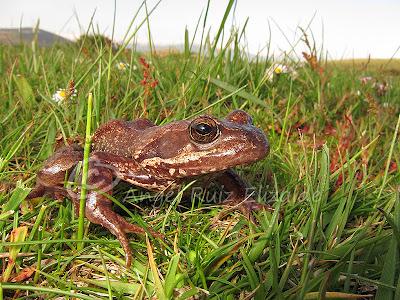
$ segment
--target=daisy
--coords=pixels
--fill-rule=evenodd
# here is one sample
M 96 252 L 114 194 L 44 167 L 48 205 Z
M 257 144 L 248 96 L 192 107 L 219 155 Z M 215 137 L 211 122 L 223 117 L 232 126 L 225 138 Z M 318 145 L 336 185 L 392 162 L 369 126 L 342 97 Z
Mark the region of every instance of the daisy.
M 276 75 L 277 76 L 278 76 L 282 74 L 291 73 L 295 71 L 290 67 L 286 65 L 280 64 L 275 64 L 277 63 L 273 64 L 267 69 L 267 70 L 265 74 L 266 78 L 268 81 L 272 81 Z M 297 75 L 297 72 L 296 73 Z
M 277 74 L 288 73 L 289 69 L 290 68 L 285 65 L 279 64 L 278 64 L 274 66 L 274 73 Z
M 129 64 L 127 63 L 121 62 L 117 62 L 116 64 L 116 68 L 121 71 L 125 71 L 129 68 Z
M 69 90 L 61 88 L 62 89 L 59 89 L 53 94 L 52 99 L 55 102 L 59 104 L 60 104 L 68 99 L 72 99 L 76 97 L 77 93 L 76 89 L 74 88 L 73 88 Z

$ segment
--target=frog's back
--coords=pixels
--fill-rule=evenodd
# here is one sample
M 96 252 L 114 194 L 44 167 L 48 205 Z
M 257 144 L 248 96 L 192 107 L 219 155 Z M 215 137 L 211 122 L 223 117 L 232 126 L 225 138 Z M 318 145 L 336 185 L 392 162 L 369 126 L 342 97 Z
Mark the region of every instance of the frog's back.
M 146 119 L 138 119 L 134 121 L 112 120 L 100 126 L 95 132 L 92 138 L 92 151 L 98 151 L 110 153 L 121 156 L 130 157 L 133 151 L 140 143 L 140 138 L 144 130 L 155 125 L 150 121 Z

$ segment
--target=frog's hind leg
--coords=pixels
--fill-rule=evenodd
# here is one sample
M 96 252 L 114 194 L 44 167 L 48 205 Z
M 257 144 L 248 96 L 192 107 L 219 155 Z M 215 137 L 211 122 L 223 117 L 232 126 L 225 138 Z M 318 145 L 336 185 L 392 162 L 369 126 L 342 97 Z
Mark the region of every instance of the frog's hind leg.
M 94 157 L 92 157 L 89 162 L 89 168 L 87 182 L 87 192 L 85 214 L 89 221 L 96 224 L 99 224 L 106 228 L 118 238 L 125 252 L 126 264 L 130 266 L 132 259 L 132 254 L 129 246 L 129 242 L 123 229 L 121 228 L 118 216 L 112 209 L 112 202 L 110 198 L 112 194 L 113 180 L 113 170 L 102 164 Z M 79 202 L 76 200 L 75 205 L 76 213 L 79 214 Z
M 120 241 L 125 253 L 126 266 L 129 267 L 132 261 L 132 254 L 126 233 L 136 233 L 143 234 L 146 232 L 143 228 L 128 222 L 121 216 L 112 210 L 112 201 L 110 198 L 112 194 L 114 169 L 109 165 L 104 163 L 98 159 L 96 155 L 93 155 L 89 162 L 89 170 L 87 183 L 88 189 L 85 214 L 90 222 L 101 225 L 109 230 Z M 157 237 L 161 235 L 151 230 L 147 231 Z M 79 205 L 74 206 L 79 208 Z

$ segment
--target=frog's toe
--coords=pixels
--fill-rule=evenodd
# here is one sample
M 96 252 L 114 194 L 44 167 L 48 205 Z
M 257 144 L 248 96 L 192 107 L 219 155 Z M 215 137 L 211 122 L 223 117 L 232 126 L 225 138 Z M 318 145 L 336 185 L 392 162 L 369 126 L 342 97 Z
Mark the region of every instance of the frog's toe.
M 34 199 L 40 197 L 47 196 L 56 200 L 63 201 L 65 197 L 66 198 L 72 199 L 74 202 L 79 201 L 77 193 L 70 189 L 60 186 L 52 185 L 48 186 L 40 184 L 39 184 L 34 188 L 33 188 L 26 198 L 27 199 Z
M 240 204 L 242 212 L 243 211 L 249 212 L 263 210 L 272 212 L 275 210 L 271 206 L 267 204 L 257 202 L 253 199 L 245 201 L 244 202 Z
M 123 249 L 125 254 L 125 260 L 127 269 L 131 266 L 132 260 L 132 253 L 131 249 L 129 245 L 129 241 L 126 235 L 126 232 L 119 222 L 116 222 L 106 221 L 101 223 L 101 225 L 107 228 L 110 232 L 116 236 L 120 243 Z M 114 213 L 115 214 L 113 218 L 110 218 L 114 221 L 116 220 L 115 216 L 119 216 L 118 215 Z
M 121 227 L 117 226 L 115 226 L 119 229 L 115 232 L 112 232 L 117 238 L 119 241 L 124 251 L 125 255 L 125 263 L 127 268 L 129 268 L 131 266 L 132 260 L 132 253 L 131 249 L 129 245 L 129 241 L 124 231 Z
M 121 216 L 118 215 L 118 220 L 121 228 L 123 228 L 126 233 L 130 233 L 145 234 L 146 232 L 150 233 L 153 237 L 161 239 L 163 239 L 165 238 L 163 234 L 157 232 L 149 228 L 147 228 L 145 229 L 139 226 L 132 224 L 127 221 Z
M 46 190 L 45 186 L 39 184 L 34 188 L 33 188 L 27 196 L 26 199 L 33 199 L 44 196 Z
M 240 201 L 240 199 L 228 199 L 225 203 L 229 207 L 227 211 L 224 212 L 217 217 L 219 219 L 223 218 L 229 211 L 236 210 L 240 211 L 248 220 L 257 225 L 257 221 L 254 217 L 253 212 L 256 211 L 256 212 L 262 210 L 269 211 L 273 212 L 274 210 L 270 205 L 256 202 L 253 198 L 250 198 L 245 200 Z
M 256 212 L 261 210 L 273 212 L 275 210 L 270 205 L 256 202 L 254 199 L 249 199 L 245 201 L 244 201 L 239 205 L 238 209 L 242 212 L 244 216 L 252 222 L 252 223 L 257 225 L 258 223 L 254 217 L 253 213 L 254 211 Z

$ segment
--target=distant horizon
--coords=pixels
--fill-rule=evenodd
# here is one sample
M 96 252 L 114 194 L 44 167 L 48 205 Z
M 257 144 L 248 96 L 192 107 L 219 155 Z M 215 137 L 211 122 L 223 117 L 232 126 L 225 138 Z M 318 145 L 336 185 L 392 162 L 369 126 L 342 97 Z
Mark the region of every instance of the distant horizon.
M 372 0 L 339 0 L 332 3 L 322 3 L 316 0 L 306 0 L 299 3 L 287 0 L 282 0 L 278 2 L 255 0 L 250 5 L 243 1 L 236 1 L 226 22 L 225 41 L 231 27 L 242 28 L 248 19 L 243 45 L 248 53 L 255 55 L 259 52 L 265 57 L 267 43 L 270 42 L 270 50 L 277 56 L 290 51 L 293 44 L 299 57 L 304 49 L 304 44 L 298 42 L 301 36 L 300 27 L 308 29 L 309 37 L 315 37 L 317 48 L 327 52 L 329 60 L 348 59 L 367 59 L 369 56 L 376 59 L 400 58 L 400 38 L 397 33 L 400 23 L 397 13 L 400 9 L 400 3 L 393 0 L 384 0 L 379 3 Z M 27 0 L 16 0 L 6 5 L 0 12 L 0 27 L 8 28 L 35 27 L 36 21 L 40 20 L 39 28 L 71 40 L 78 38 L 86 29 L 94 12 L 93 25 L 99 32 L 111 38 L 113 25 L 114 1 L 89 0 L 82 2 L 74 0 L 59 2 L 55 6 L 53 1 L 45 0 L 33 3 Z M 184 44 L 184 32 L 187 27 L 191 41 L 200 16 L 199 28 L 194 44 L 200 44 L 200 38 L 207 1 L 197 0 L 186 2 L 175 0 L 162 1 L 149 19 L 152 43 L 160 47 L 167 47 Z M 116 2 L 115 41 L 121 42 L 127 28 L 140 3 L 121 0 Z M 211 1 L 204 33 L 210 32 L 211 39 L 215 37 L 227 5 L 227 1 Z M 149 44 L 146 22 L 134 38 L 138 44 Z M 134 25 L 138 25 L 145 15 L 143 6 Z M 151 0 L 147 2 L 148 12 L 155 5 L 156 1 Z
M 152 41 L 152 45 L 155 46 L 155 50 L 164 50 L 168 49 L 173 50 L 184 51 L 184 43 L 168 44 L 158 44 Z M 392 59 L 399 60 L 400 57 L 375 57 L 372 56 L 368 57 L 363 57 L 341 58 L 331 58 L 327 61 L 354 60 L 366 60 L 370 59 L 377 60 L 388 60 Z M 49 30 L 43 29 L 39 27 L 39 31 L 40 31 L 55 35 L 64 39 L 72 43 L 77 41 L 80 36 L 71 38 L 60 35 Z M 2 30 L 29 30 L 33 32 L 34 27 L 19 27 L 21 28 L 14 27 L 10 27 L 6 28 L 1 26 L 0 31 L 0 34 Z M 146 51 L 150 50 L 150 42 L 143 42 L 141 43 L 137 43 L 134 45 L 139 46 L 139 51 Z M 124 41 L 117 41 L 112 41 L 118 45 L 122 45 Z M 253 57 L 257 57 L 257 54 L 247 52 L 247 54 Z M 198 48 L 201 44 L 192 44 L 193 48 Z M 259 54 L 259 57 L 265 57 L 265 55 Z M 104 36 L 111 39 L 111 37 L 106 35 L 102 34 Z M 303 57 L 296 55 L 302 60 L 303 60 Z M 92 35 L 90 32 L 88 36 Z M 130 44 L 133 42 L 131 40 Z M 197 50 L 192 50 L 195 52 Z M 275 55 L 278 57 L 280 55 Z M 130 48 L 128 44 L 128 48 Z

